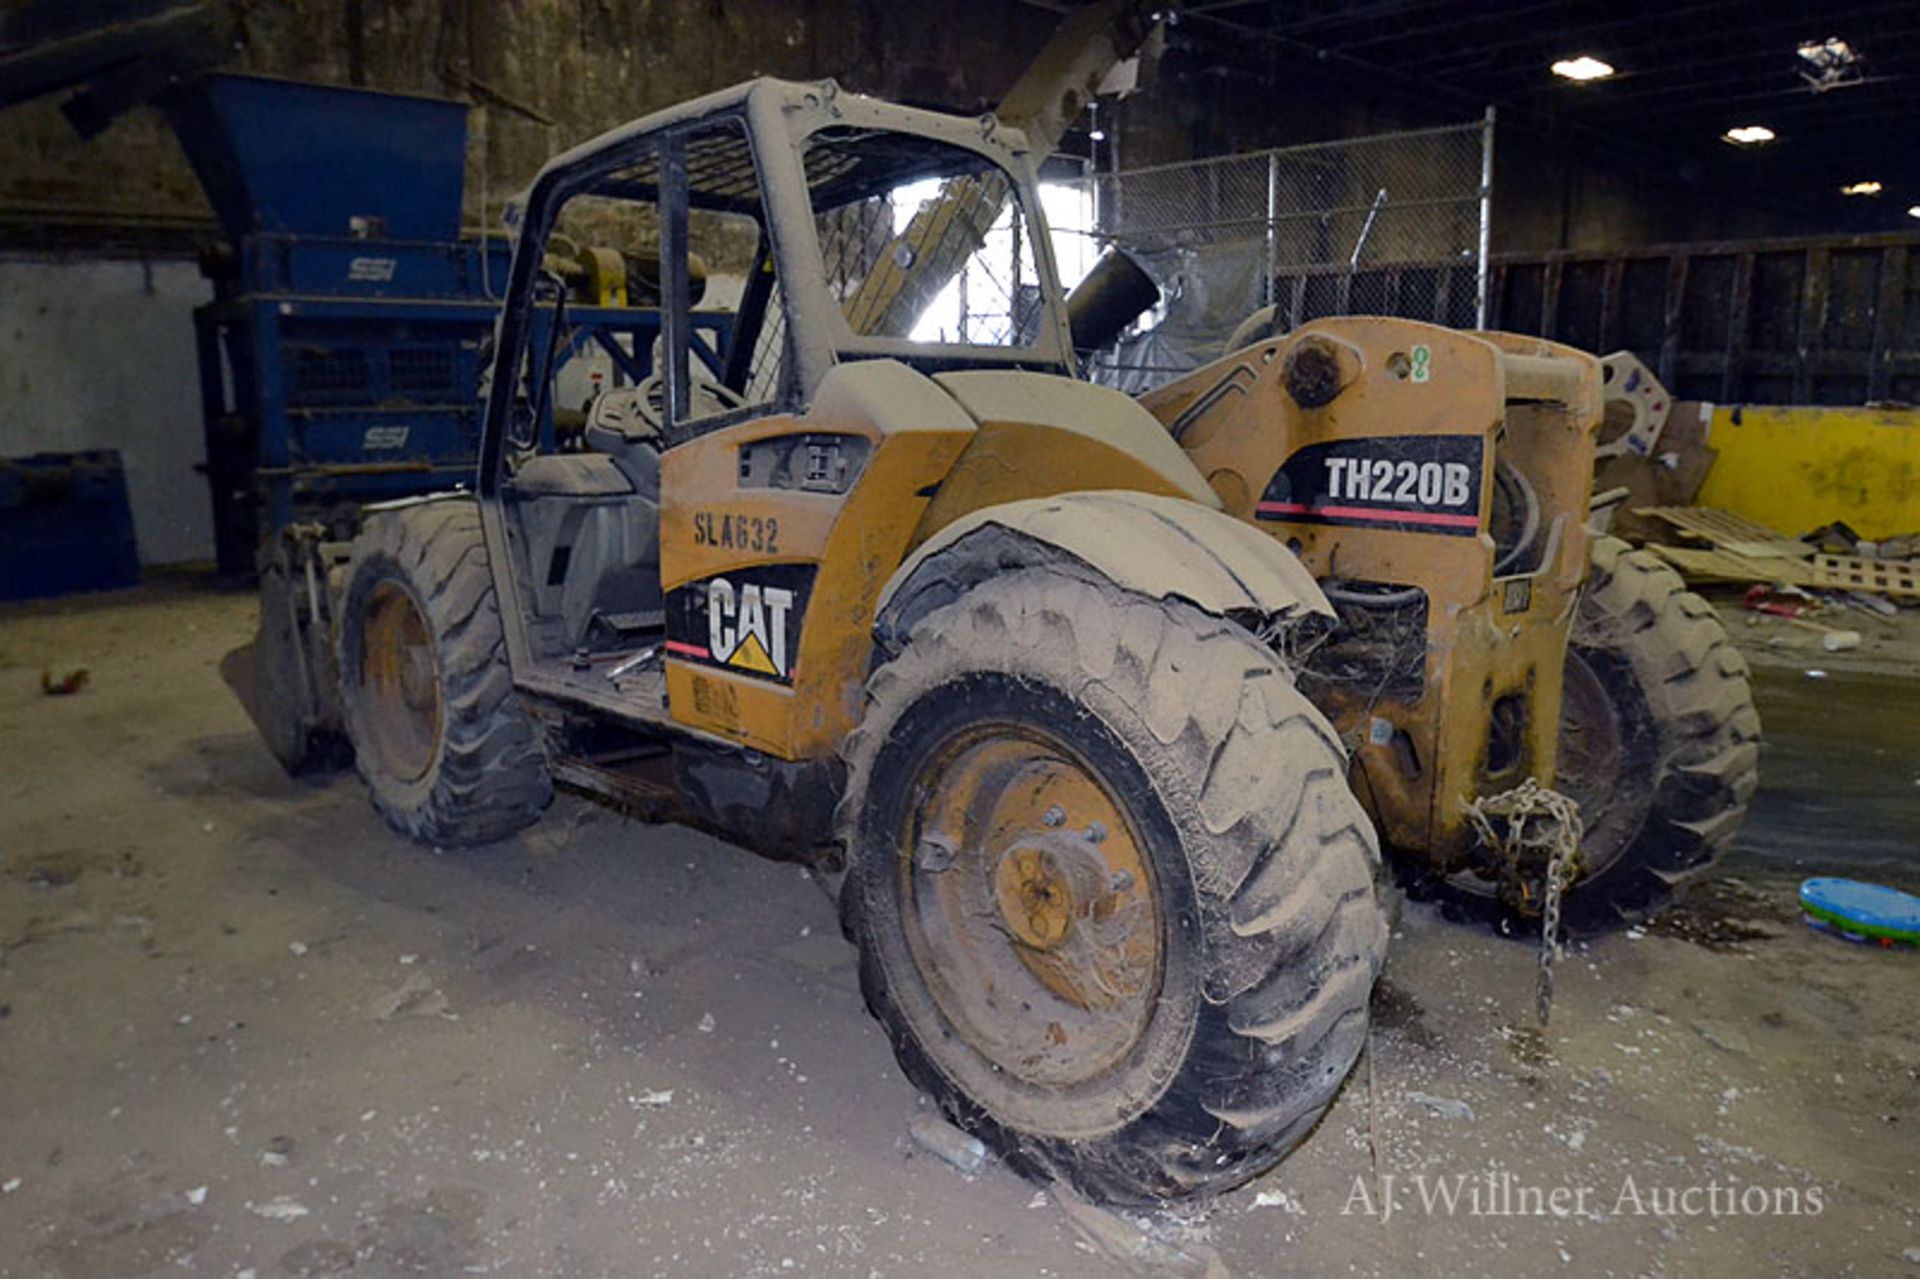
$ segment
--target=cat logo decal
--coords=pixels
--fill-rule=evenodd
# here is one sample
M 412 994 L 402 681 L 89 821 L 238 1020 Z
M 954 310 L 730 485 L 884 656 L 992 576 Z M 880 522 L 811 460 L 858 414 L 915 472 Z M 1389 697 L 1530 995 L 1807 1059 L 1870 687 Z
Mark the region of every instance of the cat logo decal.
M 667 650 L 670 656 L 783 683 L 792 683 L 802 615 L 815 570 L 813 565 L 773 565 L 749 578 L 716 576 L 678 588 L 670 596 Z

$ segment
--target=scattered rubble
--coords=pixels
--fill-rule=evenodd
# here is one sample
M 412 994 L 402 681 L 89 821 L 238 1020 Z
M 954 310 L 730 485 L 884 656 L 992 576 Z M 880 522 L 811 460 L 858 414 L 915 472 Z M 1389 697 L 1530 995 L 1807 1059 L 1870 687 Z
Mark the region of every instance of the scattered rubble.
M 376 1020 L 386 1021 L 417 1018 L 450 1017 L 447 999 L 443 992 L 433 986 L 425 972 L 415 970 L 399 987 L 380 996 L 373 1002 L 372 1013 Z
M 43 694 L 50 696 L 69 696 L 79 692 L 89 683 L 90 673 L 86 668 L 71 669 L 66 675 L 56 678 L 53 674 L 52 667 L 42 669 L 40 684 Z
M 289 1196 L 283 1196 L 261 1203 L 248 1202 L 247 1208 L 253 1215 L 272 1221 L 289 1223 L 310 1215 L 311 1209 Z
M 1470 1105 L 1462 1100 L 1438 1096 L 1420 1091 L 1410 1091 L 1405 1095 L 1408 1101 L 1422 1106 L 1443 1119 L 1473 1121 L 1476 1117 Z
M 933 1115 L 920 1115 L 912 1121 L 909 1131 L 914 1141 L 923 1148 L 969 1176 L 977 1174 L 988 1162 L 988 1151 L 978 1139 Z

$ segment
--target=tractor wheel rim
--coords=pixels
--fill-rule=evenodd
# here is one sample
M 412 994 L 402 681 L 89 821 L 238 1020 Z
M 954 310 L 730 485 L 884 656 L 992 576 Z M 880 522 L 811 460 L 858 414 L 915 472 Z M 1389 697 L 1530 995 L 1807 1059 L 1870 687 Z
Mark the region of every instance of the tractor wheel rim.
M 416 781 L 427 773 L 438 750 L 443 721 L 437 658 L 425 618 L 413 594 L 392 580 L 380 582 L 369 596 L 362 625 L 362 685 L 366 695 L 365 732 L 385 772 L 405 781 Z
M 1126 1060 L 1145 1034 L 1158 1001 L 1165 963 L 1158 887 L 1137 826 L 1094 768 L 1068 745 L 1027 725 L 976 727 L 932 750 L 910 793 L 919 798 L 907 821 L 900 867 L 904 922 L 910 953 L 940 1013 L 958 1036 L 996 1069 L 1034 1086 L 1066 1088 L 1092 1081 Z

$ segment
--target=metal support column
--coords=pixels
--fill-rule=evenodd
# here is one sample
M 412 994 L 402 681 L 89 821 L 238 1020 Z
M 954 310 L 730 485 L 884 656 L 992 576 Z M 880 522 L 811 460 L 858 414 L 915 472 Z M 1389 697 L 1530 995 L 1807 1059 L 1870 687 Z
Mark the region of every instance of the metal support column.
M 1476 303 L 1476 328 L 1486 329 L 1489 304 L 1489 278 L 1491 247 L 1491 206 L 1494 160 L 1495 108 L 1489 105 L 1485 111 L 1482 135 L 1482 162 L 1479 198 L 1479 226 Z
M 1278 301 L 1276 281 L 1278 266 L 1278 239 L 1277 235 L 1279 159 L 1277 154 L 1269 152 L 1267 170 L 1265 253 L 1266 268 L 1262 291 L 1263 304 L 1272 305 Z

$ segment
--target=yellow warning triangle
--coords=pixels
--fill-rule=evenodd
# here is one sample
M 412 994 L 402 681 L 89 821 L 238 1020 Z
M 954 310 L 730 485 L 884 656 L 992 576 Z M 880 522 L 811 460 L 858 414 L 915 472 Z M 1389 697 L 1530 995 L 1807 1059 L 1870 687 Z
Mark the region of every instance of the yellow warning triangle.
M 729 664 L 768 675 L 779 675 L 757 635 L 749 633 L 738 645 L 728 660 Z

